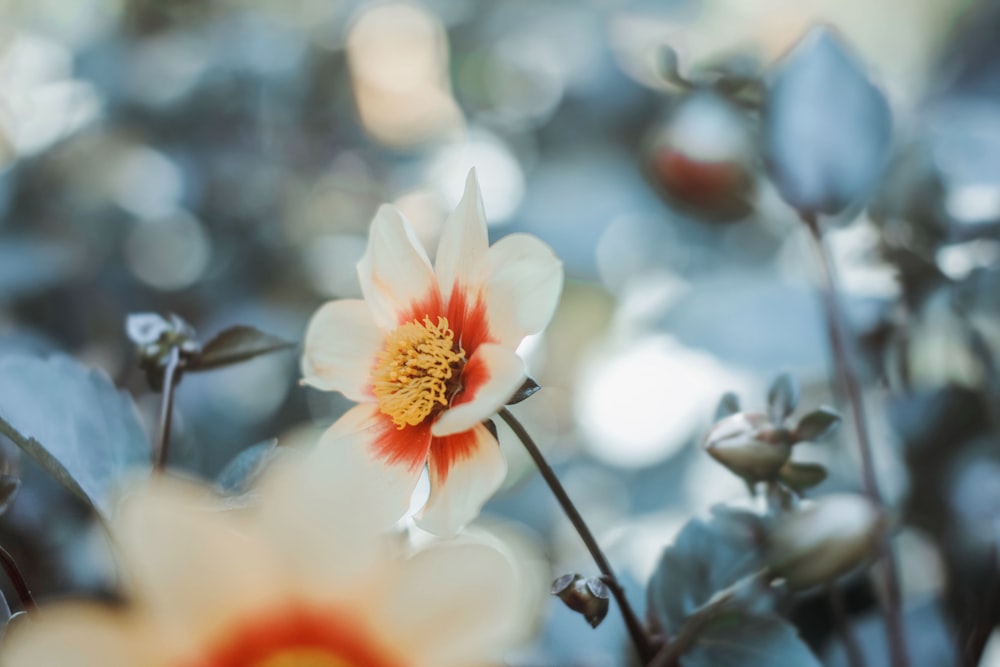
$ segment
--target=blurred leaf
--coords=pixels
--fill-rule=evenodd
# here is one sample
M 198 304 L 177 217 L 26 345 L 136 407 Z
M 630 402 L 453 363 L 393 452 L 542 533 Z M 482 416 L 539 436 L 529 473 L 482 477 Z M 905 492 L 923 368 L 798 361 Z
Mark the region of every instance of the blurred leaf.
M 2 639 L 11 625 L 11 623 L 15 621 L 14 616 L 22 616 L 25 612 L 19 612 L 15 615 L 11 615 L 11 610 L 4 594 L 0 590 L 0 639 Z
M 910 667 L 952 667 L 958 664 L 955 637 L 950 621 L 943 611 L 939 602 L 925 601 L 907 609 L 903 619 L 906 646 Z M 873 666 L 888 663 L 889 650 L 887 646 L 883 614 L 875 612 L 867 615 L 852 625 L 865 664 Z M 832 667 L 849 667 L 850 663 L 840 641 L 835 639 L 823 651 L 825 665 Z
M 800 493 L 816 486 L 823 482 L 827 478 L 828 473 L 825 467 L 819 464 L 788 461 L 779 472 L 779 478 L 787 486 Z
M 261 473 L 275 453 L 278 443 L 277 439 L 271 439 L 246 448 L 231 460 L 219 474 L 216 479 L 216 484 L 224 493 L 236 495 L 245 492 Z
M 887 162 L 892 134 L 890 109 L 884 95 L 870 80 L 864 66 L 829 27 L 819 27 L 811 30 L 778 66 L 766 106 L 764 121 L 764 144 L 772 177 L 782 197 L 800 212 L 812 214 L 836 214 L 871 191 Z
M 715 508 L 709 521 L 695 519 L 686 524 L 671 547 L 666 549 L 650 581 L 647 592 L 649 611 L 668 638 L 675 638 L 688 616 L 710 601 L 715 594 L 758 572 L 763 567 L 757 534 L 762 527 L 760 518 L 750 513 L 724 508 Z M 820 665 L 807 647 L 798 637 L 793 626 L 771 612 L 766 605 L 755 614 L 752 599 L 740 603 L 740 609 L 726 612 L 708 623 L 699 633 L 692 647 L 681 659 L 683 667 L 706 667 L 724 665 L 755 667 L 809 667 Z
M 768 415 L 775 426 L 779 426 L 795 409 L 798 404 L 800 396 L 800 390 L 797 380 L 788 373 L 782 373 L 772 383 L 769 389 L 767 401 L 768 405 Z
M 522 402 L 535 393 L 541 388 L 532 378 L 528 377 L 511 397 L 507 402 L 507 405 L 513 405 Z
M 799 422 L 794 431 L 794 441 L 817 441 L 826 437 L 839 427 L 842 420 L 841 415 L 833 409 L 824 406 L 804 416 Z
M 16 475 L 0 474 L 0 515 L 6 512 L 15 499 L 21 484 L 21 480 Z
M 252 327 L 243 325 L 239 325 L 224 330 L 204 344 L 200 353 L 189 358 L 185 368 L 190 371 L 201 371 L 236 364 L 260 356 L 283 350 L 294 348 L 295 344 Z
M 719 421 L 724 418 L 737 413 L 740 411 L 740 401 L 738 396 L 733 392 L 726 392 L 721 398 L 716 409 L 714 417 L 714 421 Z
M 149 466 L 151 446 L 139 420 L 135 406 L 128 394 L 118 391 L 103 373 L 89 369 L 69 357 L 55 356 L 46 359 L 20 355 L 0 356 L 0 430 L 69 490 L 106 515 L 108 510 L 108 495 L 114 485 L 134 466 Z

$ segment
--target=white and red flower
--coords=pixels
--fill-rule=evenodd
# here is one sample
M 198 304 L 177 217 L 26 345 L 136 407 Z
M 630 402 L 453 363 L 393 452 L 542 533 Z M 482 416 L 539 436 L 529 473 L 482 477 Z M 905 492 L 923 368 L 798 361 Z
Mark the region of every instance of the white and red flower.
M 320 389 L 338 391 L 358 403 L 322 437 L 320 447 L 355 447 L 354 464 L 380 467 L 384 472 L 384 489 L 391 487 L 400 498 L 400 515 L 426 463 L 431 481 L 430 498 L 416 518 L 420 526 L 439 534 L 451 534 L 476 515 L 505 478 L 506 464 L 493 437 L 483 423 L 503 406 L 525 379 L 524 365 L 515 350 L 525 336 L 542 330 L 552 317 L 564 281 L 560 262 L 543 242 L 528 234 L 511 234 L 489 247 L 485 214 L 475 172 L 470 172 L 462 201 L 445 222 L 434 266 L 399 210 L 387 205 L 381 207 L 372 223 L 367 251 L 357 267 L 364 299 L 327 302 L 312 318 L 306 333 L 302 367 L 305 382 Z
M 130 588 L 131 605 L 113 608 L 93 602 L 57 602 L 12 630 L 0 648 L 0 662 L 7 667 L 463 667 L 499 660 L 503 649 L 520 638 L 532 610 L 512 561 L 495 547 L 473 542 L 439 544 L 404 558 L 399 539 L 383 532 L 394 505 L 378 497 L 358 504 L 370 481 L 353 470 L 338 468 L 331 452 L 317 451 L 306 457 L 278 460 L 255 494 L 260 505 L 242 510 L 228 509 L 204 486 L 159 475 L 123 499 L 112 525 Z

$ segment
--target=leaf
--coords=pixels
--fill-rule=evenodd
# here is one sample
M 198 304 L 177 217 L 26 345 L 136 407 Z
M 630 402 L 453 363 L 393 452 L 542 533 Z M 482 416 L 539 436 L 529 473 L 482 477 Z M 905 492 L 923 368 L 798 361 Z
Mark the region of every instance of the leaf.
M 812 29 L 779 64 L 769 95 L 764 116 L 764 146 L 771 175 L 782 197 L 799 212 L 811 214 L 835 214 L 870 193 L 888 160 L 892 131 L 891 113 L 885 96 L 870 80 L 864 66 L 829 27 Z
M 15 499 L 20 488 L 21 482 L 20 478 L 15 475 L 5 474 L 0 474 L 0 515 L 6 512 Z
M 149 467 L 151 447 L 130 396 L 117 390 L 104 373 L 89 369 L 70 358 L 58 355 L 47 358 L 13 354 L 0 357 L 0 430 L 71 492 L 107 515 L 109 493 L 114 485 L 134 467 Z
M 278 443 L 277 439 L 271 439 L 248 447 L 235 456 L 223 469 L 216 478 L 216 484 L 224 493 L 233 495 L 244 493 L 257 478 L 275 454 Z
M 508 405 L 513 405 L 522 402 L 535 393 L 541 388 L 532 378 L 528 377 L 506 403 Z
M 952 667 L 959 664 L 956 651 L 957 639 L 949 618 L 939 602 L 931 600 L 906 608 L 903 620 L 906 648 L 910 667 Z M 887 664 L 889 653 L 885 632 L 884 617 L 881 612 L 867 614 L 854 624 L 852 628 L 865 665 Z M 831 667 L 847 667 L 851 666 L 841 641 L 835 636 L 823 652 L 825 664 Z
M 781 373 L 772 383 L 769 389 L 767 401 L 768 405 L 768 414 L 772 422 L 778 427 L 795 409 L 798 404 L 800 396 L 800 388 L 794 377 L 787 373 Z
M 689 616 L 710 601 L 715 594 L 758 572 L 763 564 L 757 536 L 762 527 L 760 518 L 750 513 L 724 508 L 714 508 L 712 517 L 706 521 L 695 519 L 686 524 L 673 545 L 665 550 L 647 591 L 649 609 L 667 637 L 674 638 Z M 697 636 L 692 647 L 680 658 L 683 667 L 812 667 L 820 665 L 790 624 L 772 613 L 767 605 L 755 613 L 752 601 L 743 601 L 738 611 L 728 612 L 709 622 Z
M 817 441 L 826 437 L 839 427 L 842 421 L 841 415 L 831 408 L 824 406 L 804 416 L 799 422 L 795 429 L 793 437 L 796 442 L 805 441 Z
M 726 392 L 721 398 L 715 412 L 714 421 L 717 422 L 727 417 L 740 412 L 740 401 L 737 395 L 733 392 Z
M 283 350 L 294 348 L 295 344 L 252 327 L 243 325 L 238 325 L 224 330 L 204 344 L 200 353 L 189 358 L 184 369 L 190 371 L 202 371 L 235 364 L 260 356 Z
M 819 485 L 827 478 L 828 473 L 825 467 L 819 464 L 788 461 L 779 472 L 779 477 L 784 484 L 799 493 Z

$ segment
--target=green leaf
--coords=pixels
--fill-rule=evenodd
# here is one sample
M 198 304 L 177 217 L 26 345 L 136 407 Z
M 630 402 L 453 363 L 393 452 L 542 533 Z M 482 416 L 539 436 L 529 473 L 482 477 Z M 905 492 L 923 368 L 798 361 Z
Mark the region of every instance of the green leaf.
M 758 537 L 763 528 L 761 518 L 750 513 L 726 508 L 714 508 L 710 520 L 695 519 L 686 524 L 671 547 L 666 549 L 650 581 L 647 594 L 650 613 L 668 638 L 675 638 L 689 616 L 710 601 L 715 594 L 758 572 L 763 566 Z M 703 627 L 690 649 L 680 658 L 683 667 L 818 667 L 819 663 L 806 646 L 797 636 L 793 626 L 771 612 L 769 604 L 754 605 L 754 600 L 742 600 Z
M 740 412 L 740 401 L 738 396 L 733 392 L 726 392 L 721 398 L 716 409 L 715 414 L 714 421 L 717 422 L 733 414 Z
M 799 422 L 794 432 L 794 441 L 817 441 L 826 437 L 839 427 L 842 421 L 841 415 L 833 409 L 824 406 L 804 416 Z
M 7 511 L 15 498 L 20 487 L 21 481 L 19 477 L 15 475 L 0 473 L 0 516 Z
M 189 357 L 186 362 L 185 371 L 202 371 L 235 364 L 260 356 L 283 350 L 294 348 L 295 344 L 252 327 L 243 325 L 239 325 L 224 330 L 204 344 L 200 353 Z
M 218 475 L 216 479 L 217 486 L 225 493 L 234 495 L 244 493 L 263 471 L 270 460 L 275 456 L 278 443 L 277 439 L 271 439 L 246 448 L 233 458 Z
M 826 468 L 819 464 L 788 461 L 779 472 L 779 477 L 785 485 L 800 493 L 816 486 L 823 482 L 828 475 Z
M 513 405 L 522 402 L 535 393 L 541 388 L 532 378 L 528 377 L 525 380 L 515 393 L 509 398 L 506 404 L 509 405 Z
M 103 372 L 91 370 L 68 357 L 56 356 L 48 358 L 13 354 L 0 357 L 0 432 L 9 438 L 64 486 L 86 503 L 107 514 L 109 493 L 117 482 L 135 467 L 149 467 L 151 447 L 130 396 L 118 391 Z
M 794 377 L 787 373 L 781 373 L 772 383 L 769 389 L 767 401 L 768 405 L 768 414 L 775 426 L 779 426 L 795 409 L 798 404 L 800 396 L 800 388 Z

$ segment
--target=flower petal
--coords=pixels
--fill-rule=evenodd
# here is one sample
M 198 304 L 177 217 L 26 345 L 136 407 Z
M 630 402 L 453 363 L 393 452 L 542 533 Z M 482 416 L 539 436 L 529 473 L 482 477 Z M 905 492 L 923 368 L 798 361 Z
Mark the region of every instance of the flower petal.
M 517 589 L 517 575 L 508 558 L 498 550 L 479 544 L 450 545 L 426 549 L 405 562 L 390 585 L 386 586 L 387 597 L 381 601 L 382 607 L 377 613 L 381 625 L 397 646 L 406 651 L 415 667 L 466 667 L 471 664 L 486 664 L 490 655 L 512 639 L 520 614 Z
M 506 476 L 507 464 L 497 441 L 484 425 L 480 424 L 473 429 L 446 437 L 433 439 L 429 460 L 429 472 L 431 489 L 429 499 L 416 519 L 418 525 L 428 531 L 443 536 L 451 537 L 463 526 L 477 516 L 485 503 L 501 485 Z
M 479 423 L 493 416 L 514 393 L 525 379 L 524 363 L 512 350 L 497 344 L 483 344 L 478 347 L 463 369 L 462 378 L 464 388 L 449 409 L 442 413 L 432 426 L 431 433 L 434 437 L 441 437 L 469 430 Z
M 563 286 L 563 270 L 561 262 L 547 245 L 535 237 L 527 234 L 512 234 L 500 240 L 490 248 L 488 254 L 490 273 L 487 284 L 487 301 L 491 332 L 498 342 L 515 348 L 526 335 L 542 331 L 552 318 Z
M 348 399 L 358 402 L 373 400 L 371 389 L 371 371 L 375 357 L 383 345 L 384 332 L 377 327 L 365 302 L 360 300 L 327 301 L 312 317 L 306 331 L 301 365 L 304 382 L 322 390 L 342 392 Z
M 367 250 L 358 265 L 358 271 L 362 292 L 372 312 L 375 322 L 384 329 L 391 330 L 406 320 L 400 319 L 410 315 L 414 302 L 425 302 L 432 293 L 437 294 L 435 276 L 426 253 L 411 227 L 396 208 L 390 205 L 383 205 L 379 209 L 371 225 Z
M 467 177 L 464 194 L 456 209 L 449 215 L 444 225 L 435 262 L 435 268 L 440 292 L 445 298 L 445 305 L 449 302 L 451 293 L 457 289 L 478 288 L 485 280 L 487 267 L 488 237 L 485 212 L 476 173 L 472 168 Z

